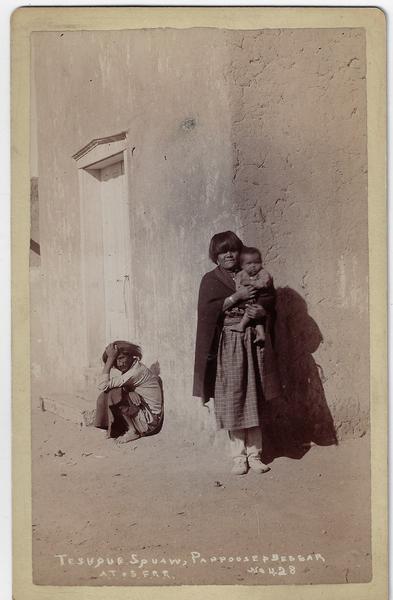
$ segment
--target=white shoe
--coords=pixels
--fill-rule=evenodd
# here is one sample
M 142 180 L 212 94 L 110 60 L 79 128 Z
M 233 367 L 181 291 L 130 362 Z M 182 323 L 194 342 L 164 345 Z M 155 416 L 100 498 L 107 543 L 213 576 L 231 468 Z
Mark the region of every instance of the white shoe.
M 248 464 L 250 468 L 251 469 L 256 472 L 261 474 L 270 471 L 270 467 L 262 462 L 260 458 L 257 456 L 252 456 L 248 457 Z
M 248 472 L 248 468 L 247 461 L 246 457 L 241 456 L 235 458 L 231 473 L 237 475 L 243 475 L 247 473 Z

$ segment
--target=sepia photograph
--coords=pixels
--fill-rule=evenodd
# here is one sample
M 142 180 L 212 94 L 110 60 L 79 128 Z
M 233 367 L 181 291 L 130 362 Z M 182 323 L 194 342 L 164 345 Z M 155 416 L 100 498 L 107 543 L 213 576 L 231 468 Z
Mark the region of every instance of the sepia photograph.
M 29 34 L 29 311 L 30 393 L 31 429 L 31 567 L 34 586 L 263 586 L 273 586 L 371 583 L 374 575 L 372 512 L 371 357 L 372 336 L 370 298 L 372 283 L 369 198 L 369 49 L 365 25 L 331 24 L 305 25 L 263 25 L 263 17 L 243 24 L 240 10 L 239 24 L 187 24 L 105 27 L 105 17 L 98 27 L 33 27 Z M 368 8 L 369 15 L 384 32 L 382 12 Z

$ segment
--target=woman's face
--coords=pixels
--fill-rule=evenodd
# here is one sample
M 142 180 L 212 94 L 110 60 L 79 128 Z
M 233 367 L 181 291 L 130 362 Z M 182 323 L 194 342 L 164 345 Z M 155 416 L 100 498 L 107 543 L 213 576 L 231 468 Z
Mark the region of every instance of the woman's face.
M 218 265 L 227 270 L 232 270 L 238 267 L 239 259 L 239 251 L 235 250 L 228 250 L 228 251 L 218 254 L 217 259 Z

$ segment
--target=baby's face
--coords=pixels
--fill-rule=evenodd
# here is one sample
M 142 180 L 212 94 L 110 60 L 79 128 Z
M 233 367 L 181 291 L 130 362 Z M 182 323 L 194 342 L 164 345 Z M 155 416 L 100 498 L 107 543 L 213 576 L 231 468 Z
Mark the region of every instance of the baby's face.
M 255 276 L 262 268 L 262 263 L 260 258 L 258 254 L 246 254 L 241 256 L 241 268 L 246 271 L 249 276 Z

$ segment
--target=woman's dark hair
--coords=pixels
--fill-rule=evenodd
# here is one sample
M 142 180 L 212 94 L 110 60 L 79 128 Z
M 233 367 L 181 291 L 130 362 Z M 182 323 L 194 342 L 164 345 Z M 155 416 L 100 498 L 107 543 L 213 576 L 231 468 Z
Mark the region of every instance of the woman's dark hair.
M 249 247 L 243 246 L 242 250 L 241 251 L 241 255 L 252 255 L 256 254 L 259 258 L 262 263 L 262 258 L 261 253 L 259 249 L 254 247 Z
M 121 341 L 114 341 L 113 344 L 117 346 L 119 352 L 118 355 L 127 355 L 141 359 L 142 357 L 142 351 L 140 347 L 136 345 L 129 342 L 119 340 Z M 105 364 L 108 358 L 105 350 L 101 358 Z
M 217 265 L 217 260 L 218 254 L 224 253 L 228 251 L 236 251 L 241 252 L 243 248 L 243 243 L 234 232 L 230 231 L 226 231 L 219 233 L 215 234 L 211 239 L 209 247 L 209 256 L 212 261 Z

